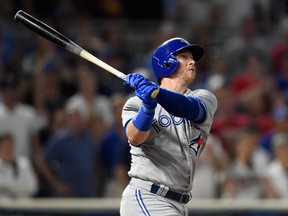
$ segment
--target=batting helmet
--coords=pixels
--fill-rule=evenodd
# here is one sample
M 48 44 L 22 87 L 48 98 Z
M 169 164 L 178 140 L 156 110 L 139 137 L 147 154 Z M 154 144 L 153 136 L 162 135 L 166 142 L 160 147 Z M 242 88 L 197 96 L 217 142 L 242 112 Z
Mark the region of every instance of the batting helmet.
M 200 46 L 196 44 L 190 44 L 189 42 L 182 38 L 176 37 L 178 38 L 173 38 L 166 41 L 159 46 L 155 51 L 152 57 L 152 64 L 154 73 L 157 80 L 159 83 L 159 78 L 168 76 L 175 72 L 178 66 L 178 61 L 174 54 L 184 49 L 188 49 L 192 52 L 194 61 L 196 62 L 202 58 L 204 54 L 204 49 Z

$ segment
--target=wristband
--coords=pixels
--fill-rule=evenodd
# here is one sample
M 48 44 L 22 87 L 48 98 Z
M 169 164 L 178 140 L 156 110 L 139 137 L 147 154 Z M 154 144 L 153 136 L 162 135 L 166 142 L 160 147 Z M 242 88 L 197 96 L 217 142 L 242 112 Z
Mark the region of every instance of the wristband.
M 147 114 L 149 114 L 154 115 L 156 106 L 154 107 L 155 106 L 151 107 L 153 106 L 147 104 L 144 102 L 142 102 L 142 104 L 141 109 Z M 156 104 L 157 106 L 157 103 Z
M 138 112 L 136 116 L 132 119 L 133 124 L 138 130 L 143 131 L 149 131 L 151 129 L 155 111 L 154 109 L 150 109 L 144 106 L 146 105 L 142 104 L 141 108 Z

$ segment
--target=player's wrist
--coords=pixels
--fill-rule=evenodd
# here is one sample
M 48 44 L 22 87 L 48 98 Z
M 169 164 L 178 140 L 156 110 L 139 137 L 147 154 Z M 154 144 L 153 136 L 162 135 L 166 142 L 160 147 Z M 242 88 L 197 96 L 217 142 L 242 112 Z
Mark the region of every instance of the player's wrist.
M 151 109 L 146 107 L 145 106 L 142 102 L 142 105 L 140 109 L 137 114 L 132 120 L 133 125 L 139 130 L 142 131 L 148 131 L 150 130 L 152 126 L 152 122 L 154 117 L 155 112 L 155 108 Z
M 144 112 L 148 114 L 153 114 L 154 116 L 156 105 L 157 107 L 157 102 L 153 103 L 154 104 L 148 103 L 150 104 L 143 102 L 142 101 L 142 105 L 141 108 Z

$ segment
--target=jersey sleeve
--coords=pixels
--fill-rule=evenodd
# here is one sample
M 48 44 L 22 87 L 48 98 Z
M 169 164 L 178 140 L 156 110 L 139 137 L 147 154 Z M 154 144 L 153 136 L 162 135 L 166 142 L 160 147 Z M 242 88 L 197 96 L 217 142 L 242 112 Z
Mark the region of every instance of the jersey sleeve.
M 203 89 L 199 89 L 199 90 L 194 91 L 192 96 L 195 97 L 199 98 L 201 102 L 205 105 L 206 111 L 207 112 L 205 121 L 202 123 L 197 125 L 208 134 L 210 131 L 213 120 L 213 117 L 217 109 L 218 103 L 216 98 L 214 94 L 211 92 L 207 90 Z
M 122 111 L 122 124 L 125 129 L 126 129 L 126 127 L 130 121 L 137 113 L 141 107 L 142 102 L 141 101 L 138 97 L 134 96 L 129 99 L 128 100 L 125 104 Z

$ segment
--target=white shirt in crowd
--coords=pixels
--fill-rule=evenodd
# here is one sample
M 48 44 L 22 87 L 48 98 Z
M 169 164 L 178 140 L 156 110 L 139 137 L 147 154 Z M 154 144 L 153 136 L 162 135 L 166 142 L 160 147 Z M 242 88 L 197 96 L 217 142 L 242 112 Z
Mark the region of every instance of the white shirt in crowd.
M 284 169 L 284 168 L 281 163 L 276 160 L 273 160 L 269 165 L 267 170 L 267 174 L 266 176 L 270 181 L 273 187 L 280 196 L 280 198 L 287 199 L 288 199 L 288 171 Z
M 7 108 L 4 104 L 0 103 L 0 133 L 6 133 L 8 132 L 12 134 L 15 141 L 15 156 L 17 157 L 21 155 L 26 157 L 31 158 L 32 151 L 31 144 L 31 139 L 38 129 L 42 127 L 39 120 L 36 115 L 34 108 L 30 106 L 23 104 L 19 103 L 11 110 L 7 109 Z
M 34 171 L 31 164 L 29 159 L 25 157 L 18 157 L 14 164 L 5 162 L 0 158 L 0 199 L 7 198 L 16 198 L 31 197 L 37 192 L 38 188 L 38 180 Z
M 83 115 L 87 117 L 90 115 L 88 114 L 93 114 L 97 116 L 102 117 L 105 123 L 109 126 L 111 126 L 113 122 L 113 117 L 111 107 L 111 103 L 107 97 L 106 96 L 98 95 L 95 99 L 91 107 L 82 94 L 76 94 L 67 100 L 67 105 L 74 106 L 76 106 L 80 108 Z

